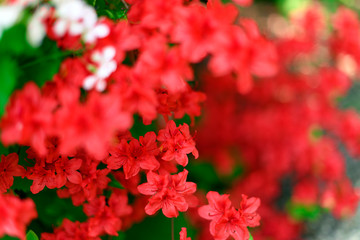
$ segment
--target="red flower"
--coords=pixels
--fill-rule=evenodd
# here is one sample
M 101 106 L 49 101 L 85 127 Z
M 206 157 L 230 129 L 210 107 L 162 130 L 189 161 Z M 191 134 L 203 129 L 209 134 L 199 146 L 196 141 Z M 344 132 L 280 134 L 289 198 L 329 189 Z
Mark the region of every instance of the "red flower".
M 16 153 L 12 153 L 6 156 L 2 155 L 1 157 L 0 168 L 0 193 L 3 193 L 7 191 L 13 184 L 13 177 L 16 176 L 22 176 L 25 174 L 25 170 L 22 166 L 18 165 L 18 163 L 19 159 L 17 154 Z
M 17 237 L 23 240 L 25 240 L 25 235 L 26 227 L 30 222 L 33 219 L 37 217 L 37 213 L 35 209 L 35 204 L 31 199 L 21 200 L 15 196 L 9 195 L 4 195 L 0 194 L 0 237 L 4 236 L 5 234 L 10 236 Z
M 41 239 L 46 240 L 58 240 L 62 239 L 81 240 L 85 239 L 90 240 L 99 240 L 102 238 L 98 237 L 91 237 L 90 238 L 88 229 L 89 225 L 87 222 L 83 223 L 77 222 L 79 221 L 73 222 L 65 218 L 61 226 L 55 230 L 53 234 L 47 233 L 45 233 L 41 234 Z
M 227 211 L 231 208 L 231 202 L 229 198 L 229 194 L 220 195 L 218 192 L 211 191 L 209 192 L 208 192 L 206 196 L 209 202 L 209 205 L 207 205 L 200 207 L 198 211 L 200 216 L 206 219 L 211 220 L 218 219 Z
M 57 132 L 60 134 L 60 151 L 65 154 L 72 154 L 80 148 L 85 149 L 89 155 L 97 159 L 100 159 L 105 157 L 107 153 L 106 151 L 109 147 L 111 138 L 115 136 L 116 131 L 121 130 L 125 130 L 131 126 L 132 120 L 129 114 L 121 110 L 120 99 L 114 95 L 99 94 L 91 91 L 85 104 L 76 103 L 76 102 L 59 110 L 55 116 L 57 129 L 62 129 Z
M 56 106 L 54 101 L 52 99 L 43 97 L 38 87 L 33 82 L 29 82 L 25 86 L 23 90 L 15 92 L 11 98 L 6 108 L 6 111 L 0 123 L 1 130 L 1 142 L 6 145 L 16 143 L 24 145 L 31 145 L 38 153 L 43 155 L 46 153 L 45 142 L 46 135 L 51 127 L 53 118 L 52 117 L 52 112 Z
M 249 198 L 247 196 L 243 194 L 242 197 L 242 201 L 241 201 L 239 210 L 240 216 L 247 226 L 251 227 L 255 227 L 259 225 L 260 223 L 260 215 L 256 212 L 260 205 L 260 199 L 258 198 L 253 197 Z
M 196 159 L 198 156 L 198 152 L 195 146 L 195 142 L 190 134 L 189 130 L 189 126 L 186 124 L 181 125 L 177 128 L 175 122 L 171 120 L 167 124 L 166 129 L 160 130 L 157 138 L 162 144 L 161 148 L 162 148 L 164 153 L 162 157 L 163 160 L 170 161 L 174 159 L 178 163 L 183 166 L 186 166 L 188 163 L 188 159 L 187 154 L 192 153 Z
M 88 229 L 90 237 L 96 237 L 101 235 L 105 233 L 114 236 L 118 236 L 117 230 L 119 232 L 121 225 L 121 220 L 118 218 L 110 207 L 106 206 L 105 200 L 105 196 L 100 196 L 100 197 L 91 201 L 87 204 L 84 204 L 84 211 L 87 216 L 94 216 L 88 219 L 89 224 Z
M 184 228 L 181 228 L 180 236 L 180 240 L 191 240 L 191 238 L 189 237 L 187 237 L 187 229 L 183 227 Z
M 229 236 L 231 236 L 236 240 L 248 240 L 249 238 L 249 233 L 246 226 L 242 220 L 240 216 L 240 213 L 233 207 L 231 207 L 230 210 L 226 211 L 224 215 L 217 221 L 213 225 L 214 221 L 210 223 L 210 231 L 216 240 L 224 240 L 228 239 Z
M 147 175 L 148 183 L 145 183 L 138 186 L 139 192 L 143 194 L 152 196 L 149 201 L 145 208 L 145 212 L 149 215 L 153 215 L 161 208 L 164 215 L 169 218 L 176 217 L 178 216 L 178 211 L 185 212 L 188 208 L 189 205 L 186 198 L 196 191 L 196 184 L 191 182 L 186 182 L 188 171 L 184 169 L 184 171 L 176 175 L 164 174 L 166 175 L 159 175 L 155 173 L 150 171 Z
M 131 140 L 129 144 L 124 138 L 118 146 L 114 147 L 110 152 L 111 156 L 106 160 L 109 169 L 119 169 L 122 165 L 124 170 L 126 180 L 138 174 L 140 169 L 151 170 L 155 170 L 159 168 L 160 164 L 155 157 L 159 151 L 156 141 L 156 136 L 154 132 L 147 132 L 144 137 L 140 136 L 139 141 L 135 139 Z
M 235 0 L 233 1 L 241 6 L 245 6 L 246 7 L 252 5 L 253 1 L 254 0 Z
M 200 216 L 206 219 L 211 220 L 210 227 L 210 232 L 215 239 L 226 240 L 230 236 L 237 240 L 245 240 L 249 239 L 249 233 L 246 227 L 253 227 L 259 225 L 260 217 L 256 212 L 256 211 L 260 204 L 260 200 L 257 198 L 252 198 L 248 199 L 246 195 L 242 195 L 243 198 L 238 211 L 232 205 L 228 194 L 222 195 L 216 192 L 211 191 L 207 194 L 207 198 L 209 202 L 209 205 L 206 205 L 199 208 L 198 212 Z

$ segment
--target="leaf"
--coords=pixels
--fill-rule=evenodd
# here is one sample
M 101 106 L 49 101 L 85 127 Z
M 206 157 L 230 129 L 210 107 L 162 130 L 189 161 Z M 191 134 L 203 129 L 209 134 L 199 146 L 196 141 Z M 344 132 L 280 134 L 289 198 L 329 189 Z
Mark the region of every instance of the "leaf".
M 67 218 L 72 221 L 76 221 L 77 220 L 82 222 L 86 220 L 86 216 L 82 210 L 82 206 L 74 206 L 69 198 L 64 199 L 60 199 L 57 195 L 55 190 L 51 189 L 45 189 L 39 193 L 35 194 L 28 193 L 28 197 L 32 198 L 37 208 L 38 215 L 39 215 L 37 220 L 41 221 L 42 226 L 50 229 L 54 226 L 60 226 L 64 218 Z
M 249 236 L 249 240 L 253 240 L 253 237 L 249 231 L 250 238 Z
M 322 208 L 318 205 L 306 205 L 295 203 L 289 203 L 287 207 L 287 209 L 289 213 L 292 218 L 299 221 L 310 220 L 314 220 L 321 214 L 322 210 Z
M 125 239 L 143 239 L 152 240 L 167 239 L 171 239 L 171 219 L 164 216 L 160 210 L 155 216 L 149 216 L 145 218 L 141 223 L 135 224 L 128 230 L 125 233 L 126 236 Z M 176 218 L 174 218 L 174 231 L 175 239 L 179 239 L 179 233 L 182 227 L 186 227 L 187 229 L 188 236 L 196 236 L 196 231 L 192 225 L 188 221 L 184 213 L 179 212 L 179 216 Z
M 0 116 L 4 113 L 4 109 L 13 90 L 16 84 L 17 75 L 18 71 L 17 64 L 11 57 L 6 56 L 2 56 L 0 59 Z
M 3 55 L 2 56 L 6 54 L 11 55 L 18 55 L 33 51 L 34 50 L 28 43 L 26 37 L 26 26 L 21 24 L 18 24 L 4 31 L 3 35 L 0 39 L 0 55 Z
M 306 8 L 309 5 L 310 1 L 308 0 L 276 0 L 277 2 L 277 4 L 283 14 L 287 15 L 292 11 Z
M 149 125 L 144 125 L 141 117 L 135 114 L 134 117 L 134 123 L 131 129 L 130 130 L 131 133 L 134 138 L 139 139 L 140 136 L 144 136 L 147 132 L 154 131 L 156 128 L 155 121 L 151 121 L 153 122 Z
M 29 230 L 26 235 L 26 240 L 39 240 L 38 236 L 31 230 Z
M 109 186 L 121 189 L 125 189 L 124 188 L 119 181 L 118 182 L 112 174 L 110 174 L 107 176 L 111 179 L 111 183 L 110 181 Z
M 124 232 L 118 232 L 118 236 L 112 236 L 111 239 L 114 240 L 125 240 L 126 235 L 125 234 Z
M 122 0 L 87 0 L 88 3 L 94 6 L 99 16 L 105 16 L 113 20 L 126 19 L 126 15 L 128 10 L 128 6 L 126 6 Z
M 37 51 L 30 55 L 23 56 L 19 59 L 20 63 L 19 65 L 21 70 L 19 78 L 19 82 L 16 88 L 22 88 L 23 85 L 30 80 L 36 82 L 38 86 L 43 86 L 45 82 L 51 80 L 54 74 L 58 72 L 60 65 L 65 56 L 70 54 L 67 52 L 62 52 L 57 46 L 55 42 L 47 38 L 45 38 L 41 47 L 37 49 Z

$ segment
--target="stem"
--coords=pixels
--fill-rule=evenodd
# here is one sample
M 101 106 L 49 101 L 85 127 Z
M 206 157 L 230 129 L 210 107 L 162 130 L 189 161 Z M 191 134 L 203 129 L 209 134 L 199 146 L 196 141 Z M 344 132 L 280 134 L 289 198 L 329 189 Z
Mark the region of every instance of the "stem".
M 73 57 L 81 55 L 83 52 L 83 50 L 77 50 L 79 51 L 72 52 L 68 51 L 60 53 L 61 54 L 56 54 L 45 57 L 29 62 L 23 64 L 18 67 L 22 68 L 26 68 L 43 62 L 47 61 L 64 57 L 67 57 L 72 55 Z
M 174 218 L 171 218 L 171 239 L 174 240 Z
M 129 5 L 123 0 L 121 0 L 124 5 L 126 9 L 129 9 Z

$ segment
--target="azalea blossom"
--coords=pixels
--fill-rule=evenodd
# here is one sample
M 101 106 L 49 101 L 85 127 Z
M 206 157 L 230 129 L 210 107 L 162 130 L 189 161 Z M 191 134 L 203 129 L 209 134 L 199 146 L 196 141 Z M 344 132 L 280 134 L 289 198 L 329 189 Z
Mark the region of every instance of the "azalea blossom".
M 147 178 L 148 182 L 140 185 L 138 187 L 139 192 L 145 195 L 150 195 L 149 201 L 145 208 L 145 212 L 149 215 L 153 215 L 161 208 L 163 213 L 167 218 L 178 217 L 178 211 L 183 212 L 187 210 L 189 206 L 186 198 L 192 194 L 196 191 L 196 184 L 192 182 L 185 182 L 189 171 L 185 170 L 184 171 L 174 175 L 167 174 L 163 175 L 159 175 L 151 171 L 147 174 Z

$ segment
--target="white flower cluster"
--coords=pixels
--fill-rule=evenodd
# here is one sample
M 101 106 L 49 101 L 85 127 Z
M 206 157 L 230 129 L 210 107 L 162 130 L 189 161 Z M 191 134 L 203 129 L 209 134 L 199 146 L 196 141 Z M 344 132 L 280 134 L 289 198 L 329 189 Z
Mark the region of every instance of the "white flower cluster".
M 91 59 L 96 65 L 95 69 L 94 74 L 89 76 L 85 78 L 83 84 L 83 88 L 86 90 L 90 90 L 94 88 L 94 86 L 96 90 L 101 92 L 105 90 L 107 84 L 106 83 L 106 78 L 107 78 L 115 71 L 117 67 L 117 63 L 114 59 L 116 52 L 115 48 L 112 46 L 108 46 L 104 48 L 103 47 L 102 51 L 96 51 L 91 55 Z
M 56 7 L 56 15 L 57 19 L 54 25 L 54 31 L 59 37 L 63 37 L 67 33 L 71 36 L 76 36 L 83 35 L 83 40 L 87 43 L 94 43 L 97 38 L 104 38 L 109 34 L 109 30 L 108 26 L 104 24 L 98 23 L 98 19 L 94 8 L 88 5 L 84 2 L 80 0 L 52 0 Z
M 0 5 L 0 38 L 1 38 L 3 31 L 12 26 L 20 19 L 22 15 L 23 9 L 29 6 L 37 4 L 38 0 L 19 0 L 15 1 L 5 1 L 1 4 Z
M 53 28 L 54 33 L 60 38 L 68 34 L 71 36 L 81 36 L 85 43 L 94 43 L 97 39 L 106 37 L 110 31 L 107 25 L 99 22 L 94 8 L 88 5 L 83 0 L 52 0 L 51 2 L 39 5 L 30 19 L 28 24 L 27 35 L 28 41 L 33 47 L 38 47 L 41 43 L 46 34 L 46 28 L 43 21 L 51 12 L 50 10 L 53 5 L 55 9 L 54 15 L 55 21 Z M 18 0 L 16 1 L 6 2 L 0 5 L 0 38 L 4 30 L 12 26 L 21 18 L 24 8 L 36 5 L 39 0 Z

